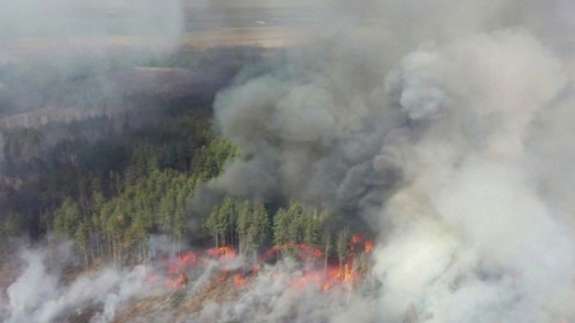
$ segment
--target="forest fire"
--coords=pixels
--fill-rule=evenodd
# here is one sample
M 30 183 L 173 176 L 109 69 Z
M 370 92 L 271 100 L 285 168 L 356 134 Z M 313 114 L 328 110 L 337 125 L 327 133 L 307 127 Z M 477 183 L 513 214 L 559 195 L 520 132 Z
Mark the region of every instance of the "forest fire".
M 196 266 L 198 263 L 199 259 L 197 254 L 191 251 L 186 252 L 181 254 L 174 258 L 169 260 L 168 267 L 168 274 L 177 274 L 185 271 L 189 268 Z
M 220 261 L 227 261 L 235 259 L 237 255 L 235 250 L 230 246 L 222 246 L 224 247 L 212 248 L 207 250 L 206 253 L 207 255 Z
M 282 255 L 288 255 L 296 259 L 303 265 L 301 274 L 291 280 L 288 285 L 294 289 L 303 289 L 314 285 L 324 292 L 339 286 L 351 288 L 361 280 L 370 255 L 374 247 L 373 241 L 366 239 L 361 235 L 353 235 L 349 241 L 347 248 L 347 256 L 343 259 L 336 261 L 315 246 L 304 244 L 287 244 L 273 247 L 262 253 L 254 265 L 244 268 L 231 270 L 221 266 L 238 259 L 239 255 L 233 247 L 227 246 L 212 248 L 203 252 L 185 251 L 168 260 L 166 287 L 170 289 L 178 289 L 185 288 L 189 281 L 188 275 L 196 269 L 205 269 L 210 263 L 217 262 L 219 272 L 216 278 L 218 282 L 222 283 L 230 279 L 236 288 L 241 288 L 247 286 L 251 278 L 258 274 L 264 264 L 274 262 Z
M 240 288 L 246 285 L 247 283 L 247 278 L 243 275 L 239 273 L 238 273 L 236 274 L 235 274 L 233 279 L 234 285 L 238 288 Z

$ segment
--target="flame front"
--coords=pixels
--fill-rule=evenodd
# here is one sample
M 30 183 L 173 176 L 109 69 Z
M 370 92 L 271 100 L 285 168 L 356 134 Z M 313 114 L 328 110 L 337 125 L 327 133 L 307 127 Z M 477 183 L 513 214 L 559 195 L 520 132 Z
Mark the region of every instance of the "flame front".
M 337 287 L 353 288 L 362 278 L 363 274 L 360 269 L 362 264 L 374 250 L 374 243 L 360 235 L 355 235 L 350 239 L 348 258 L 335 262 L 327 256 L 321 250 L 314 246 L 305 244 L 287 244 L 270 248 L 259 257 L 257 262 L 248 268 L 229 270 L 222 266 L 218 269 L 220 273 L 215 278 L 222 283 L 230 278 L 236 288 L 244 288 L 252 278 L 256 276 L 264 264 L 274 260 L 282 254 L 287 253 L 301 262 L 304 269 L 288 283 L 291 289 L 302 289 L 314 286 L 325 292 Z M 167 277 L 166 286 L 171 289 L 181 289 L 187 286 L 189 272 L 197 268 L 204 268 L 211 262 L 215 262 L 221 265 L 232 262 L 238 258 L 238 254 L 232 246 L 223 246 L 200 252 L 188 251 L 180 253 L 176 256 L 169 259 L 167 263 Z

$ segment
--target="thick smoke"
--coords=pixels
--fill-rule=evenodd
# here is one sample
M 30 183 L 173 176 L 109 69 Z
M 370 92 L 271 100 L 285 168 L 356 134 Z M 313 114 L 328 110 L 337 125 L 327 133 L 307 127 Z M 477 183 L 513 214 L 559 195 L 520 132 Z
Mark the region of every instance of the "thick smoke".
M 302 274 L 287 263 L 280 263 L 273 267 L 267 268 L 254 279 L 246 290 L 236 299 L 221 303 L 211 302 L 206 304 L 193 320 L 189 322 L 277 322 L 328 322 L 341 323 L 356 320 L 362 322 L 373 322 L 376 316 L 376 305 L 374 297 L 358 294 L 347 288 L 339 288 L 326 293 L 320 291 L 319 286 L 310 284 L 302 289 L 290 288 L 290 281 Z
M 290 290 L 287 286 L 299 269 L 282 264 L 261 271 L 239 295 L 227 301 L 207 305 L 189 322 L 442 322 L 474 323 L 503 322 L 567 322 L 575 320 L 573 307 L 575 262 L 573 174 L 569 170 L 575 159 L 572 139 L 573 105 L 571 44 L 564 39 L 574 30 L 569 18 L 575 7 L 567 1 L 535 1 L 375 0 L 361 8 L 359 19 L 348 12 L 356 6 L 343 3 L 329 9 L 334 18 L 325 18 L 331 29 L 304 49 L 288 50 L 284 56 L 245 69 L 231 87 L 220 93 L 215 103 L 216 127 L 242 149 L 243 157 L 229 165 L 222 176 L 209 183 L 207 191 L 273 201 L 295 199 L 330 209 L 344 216 L 350 224 L 367 221 L 379 234 L 373 278 L 377 290 L 339 290 L 324 294 L 312 286 L 303 292 Z M 120 287 L 124 273 L 96 274 L 99 287 L 82 296 L 82 282 L 60 291 L 56 280 L 47 277 L 37 295 L 28 296 L 28 283 L 47 276 L 41 257 L 32 255 L 27 272 L 9 289 L 10 309 L 8 319 L 19 323 L 24 312 L 39 322 L 54 320 L 55 314 L 93 299 L 110 305 L 140 289 Z M 148 321 L 175 321 L 173 312 Z M 52 297 L 57 289 L 56 302 L 46 302 L 38 297 Z M 101 316 L 114 312 L 113 304 Z
M 239 146 L 246 157 L 231 164 L 223 176 L 210 183 L 210 189 L 247 197 L 295 199 L 334 209 L 353 221 L 368 221 L 379 225 L 380 241 L 376 259 L 376 276 L 382 284 L 378 304 L 378 322 L 428 321 L 435 322 L 555 322 L 575 319 L 570 301 L 574 297 L 575 247 L 572 223 L 573 195 L 569 168 L 574 162 L 571 144 L 572 92 L 568 67 L 571 63 L 570 46 L 564 38 L 573 29 L 564 12 L 573 12 L 573 6 L 564 1 L 489 1 L 432 1 L 382 1 L 373 4 L 374 10 L 380 10 L 381 20 L 357 29 L 345 24 L 339 29 L 335 41 L 327 40 L 246 73 L 233 86 L 219 95 L 215 105 L 217 125 L 223 134 Z

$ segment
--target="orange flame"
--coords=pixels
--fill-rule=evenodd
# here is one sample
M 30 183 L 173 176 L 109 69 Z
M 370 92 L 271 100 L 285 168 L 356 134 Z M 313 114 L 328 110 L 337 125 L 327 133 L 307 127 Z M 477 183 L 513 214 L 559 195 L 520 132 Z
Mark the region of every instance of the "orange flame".
M 352 245 L 356 245 L 364 241 L 364 237 L 360 234 L 354 234 L 351 239 L 351 243 Z
M 373 252 L 374 248 L 374 242 L 370 240 L 366 240 L 364 246 L 364 251 L 365 253 L 369 253 Z
M 177 274 L 184 271 L 187 271 L 188 269 L 197 265 L 199 260 L 198 255 L 192 251 L 188 251 L 183 253 L 182 253 L 177 256 L 169 261 L 168 266 L 168 273 L 173 274 Z
M 231 260 L 235 259 L 237 255 L 235 250 L 232 247 L 228 246 L 223 246 L 221 247 L 208 249 L 206 252 L 207 255 L 211 257 L 215 258 L 219 260 Z
M 304 244 L 289 243 L 273 247 L 263 254 L 263 256 L 259 259 L 264 262 L 268 261 L 276 256 L 282 252 L 289 250 L 293 250 L 300 259 L 306 261 L 316 260 L 323 257 L 323 252 L 319 248 Z
M 325 270 L 314 270 L 305 272 L 300 276 L 295 278 L 290 282 L 289 287 L 297 289 L 302 289 L 314 285 L 319 286 L 320 290 L 325 292 L 338 286 L 345 286 L 352 287 L 359 280 L 359 275 L 353 268 L 352 264 L 346 264 L 342 266 L 333 266 L 329 267 Z
M 237 273 L 239 274 L 235 274 L 233 279 L 234 285 L 238 288 L 240 288 L 246 285 L 247 284 L 247 280 L 245 276 L 241 274 Z
M 360 280 L 362 275 L 357 271 L 356 256 L 362 253 L 367 254 L 372 253 L 374 249 L 374 242 L 357 233 L 351 237 L 349 244 L 350 256 L 340 264 L 332 264 L 318 271 L 318 266 L 329 259 L 320 249 L 312 245 L 291 243 L 271 248 L 260 257 L 258 262 L 252 265 L 251 270 L 239 272 L 230 272 L 224 269 L 215 277 L 217 283 L 222 283 L 230 279 L 236 288 L 241 288 L 247 285 L 250 276 L 257 275 L 261 268 L 262 264 L 277 256 L 282 252 L 289 250 L 295 252 L 295 256 L 308 265 L 301 275 L 293 279 L 289 284 L 290 288 L 301 289 L 311 285 L 318 286 L 321 291 L 327 291 L 339 286 L 345 286 L 352 288 Z M 169 288 L 176 289 L 185 287 L 188 282 L 187 273 L 194 268 L 203 265 L 207 259 L 215 259 L 222 262 L 227 262 L 237 258 L 237 251 L 232 246 L 223 246 L 209 249 L 202 253 L 197 253 L 190 251 L 181 253 L 169 261 L 167 270 L 168 276 L 167 284 Z M 317 269 L 308 269 L 313 267 Z
M 183 288 L 187 285 L 188 281 L 188 277 L 185 273 L 181 273 L 171 279 L 168 279 L 166 283 L 167 287 L 171 289 L 179 289 Z

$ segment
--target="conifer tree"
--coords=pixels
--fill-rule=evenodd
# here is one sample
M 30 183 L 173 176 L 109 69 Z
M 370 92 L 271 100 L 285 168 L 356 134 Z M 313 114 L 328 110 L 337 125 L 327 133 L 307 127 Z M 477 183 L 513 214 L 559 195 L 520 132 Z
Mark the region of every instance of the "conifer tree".
M 348 246 L 349 248 L 349 240 L 350 236 L 349 229 L 345 228 L 338 233 L 336 249 L 340 265 L 341 267 L 348 255 L 349 251 Z
M 288 231 L 290 222 L 289 213 L 284 209 L 279 209 L 277 213 L 276 213 L 274 217 L 273 232 L 273 239 L 274 245 L 279 246 L 286 244 L 289 240 L 289 236 Z
M 64 237 L 72 238 L 74 235 L 81 220 L 81 212 L 79 206 L 75 201 L 70 198 L 66 198 L 59 209 L 55 212 L 54 229 L 57 233 Z

